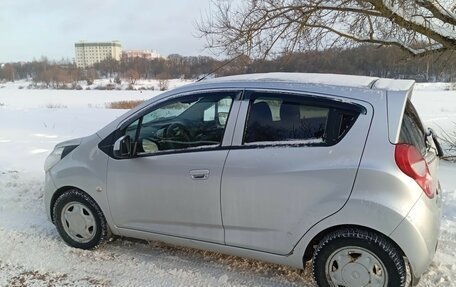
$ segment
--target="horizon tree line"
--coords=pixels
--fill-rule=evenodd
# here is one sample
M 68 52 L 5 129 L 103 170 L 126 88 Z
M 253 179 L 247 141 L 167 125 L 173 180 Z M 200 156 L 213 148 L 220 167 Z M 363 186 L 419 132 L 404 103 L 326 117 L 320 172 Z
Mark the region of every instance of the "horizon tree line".
M 8 63 L 0 65 L 0 80 L 11 81 L 26 79 L 55 88 L 68 84 L 74 84 L 80 81 L 87 81 L 90 85 L 96 78 L 109 78 L 117 82 L 126 81 L 133 85 L 138 79 L 153 79 L 162 80 L 179 78 L 184 79 L 197 79 L 217 70 L 211 77 L 217 77 L 236 74 L 271 72 L 299 72 L 322 73 L 337 73 L 396 78 L 403 78 L 414 79 L 421 82 L 428 81 L 456 81 L 456 72 L 453 68 L 456 64 L 456 54 L 451 51 L 410 58 L 406 52 L 397 47 L 379 47 L 365 44 L 360 46 L 342 49 L 338 48 L 288 53 L 284 53 L 274 58 L 262 59 L 254 59 L 242 54 L 233 59 L 220 60 L 207 56 L 184 56 L 176 54 L 169 55 L 167 59 L 156 59 L 148 60 L 143 58 L 125 59 L 119 61 L 108 59 L 96 64 L 92 67 L 87 69 L 79 69 L 75 64 L 68 61 L 50 61 L 44 58 L 30 62 Z

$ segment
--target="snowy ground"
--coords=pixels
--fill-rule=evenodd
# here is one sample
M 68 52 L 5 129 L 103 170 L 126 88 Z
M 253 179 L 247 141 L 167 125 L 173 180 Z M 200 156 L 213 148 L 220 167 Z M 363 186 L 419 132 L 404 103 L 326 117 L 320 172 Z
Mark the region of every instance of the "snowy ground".
M 70 91 L 18 89 L 18 85 L 4 84 L 5 88 L 0 88 L 0 286 L 301 286 L 314 287 L 310 274 L 286 267 L 214 253 L 150 242 L 117 239 L 94 251 L 87 251 L 70 248 L 60 239 L 54 226 L 47 221 L 42 203 L 43 175 L 42 167 L 44 159 L 57 142 L 92 133 L 125 111 L 105 109 L 105 103 L 120 100 L 143 99 L 155 96 L 159 92 L 147 91 Z M 444 215 L 439 250 L 432 265 L 418 286 L 455 286 L 456 276 L 456 164 L 446 163 L 441 164 L 441 180 L 444 191 Z M 442 91 L 444 85 L 419 85 L 413 100 L 425 123 L 437 129 L 442 128 L 448 130 L 456 128 L 452 123 L 456 121 L 456 91 Z

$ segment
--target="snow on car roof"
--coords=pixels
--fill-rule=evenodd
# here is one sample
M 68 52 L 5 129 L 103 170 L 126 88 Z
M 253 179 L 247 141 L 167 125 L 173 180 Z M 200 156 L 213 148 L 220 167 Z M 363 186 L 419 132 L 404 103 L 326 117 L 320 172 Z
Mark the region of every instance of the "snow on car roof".
M 207 82 L 235 82 L 252 81 L 275 82 L 290 82 L 306 84 L 316 84 L 347 87 L 360 88 L 390 90 L 398 91 L 401 90 L 408 90 L 414 84 L 414 80 L 403 80 L 385 79 L 376 77 L 349 75 L 314 73 L 287 73 L 277 72 L 275 73 L 262 73 L 228 76 L 207 80 Z
M 376 81 L 372 87 L 374 89 L 382 90 L 395 91 L 406 91 L 412 88 L 416 81 L 412 80 L 400 80 L 394 79 L 380 78 L 380 79 Z

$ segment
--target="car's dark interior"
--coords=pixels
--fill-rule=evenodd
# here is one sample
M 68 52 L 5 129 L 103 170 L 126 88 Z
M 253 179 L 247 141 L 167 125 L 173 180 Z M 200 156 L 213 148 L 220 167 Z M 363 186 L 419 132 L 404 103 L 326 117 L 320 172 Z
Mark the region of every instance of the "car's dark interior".
M 139 119 L 125 130 L 125 134 L 130 136 L 133 148 L 137 154 L 193 148 L 213 147 L 221 144 L 225 128 L 225 123 L 233 98 L 226 96 L 222 97 L 205 97 L 188 99 L 182 102 L 176 102 L 163 109 L 169 114 L 157 116 L 149 120 L 146 115 Z M 356 119 L 356 113 L 337 110 L 328 106 L 321 106 L 290 100 L 276 98 L 270 99 L 256 99 L 250 104 L 244 136 L 244 144 L 269 143 L 279 144 L 284 143 L 323 144 L 327 143 L 329 130 L 331 132 L 331 144 L 336 142 L 345 135 Z M 229 106 L 226 101 L 222 110 L 219 106 L 225 99 L 229 99 Z M 220 119 L 223 114 L 225 120 Z
M 180 108 L 178 116 L 161 117 L 148 121 L 141 122 L 141 127 L 137 135 L 137 125 L 130 125 L 127 129 L 125 133 L 131 136 L 132 139 L 136 139 L 136 150 L 137 154 L 180 149 L 220 145 L 222 140 L 224 131 L 224 122 L 219 118 L 221 114 L 229 112 L 219 112 L 219 98 L 197 98 L 173 105 L 179 108 L 179 104 L 187 105 L 187 108 Z M 225 110 L 230 108 L 225 106 Z
M 270 106 L 267 102 L 261 101 L 252 104 L 249 113 L 244 142 L 248 143 L 261 142 L 294 141 L 299 140 L 320 139 L 324 140 L 326 127 L 327 117 L 307 117 L 301 115 L 301 104 L 285 101 L 280 104 L 280 119 L 274 122 Z

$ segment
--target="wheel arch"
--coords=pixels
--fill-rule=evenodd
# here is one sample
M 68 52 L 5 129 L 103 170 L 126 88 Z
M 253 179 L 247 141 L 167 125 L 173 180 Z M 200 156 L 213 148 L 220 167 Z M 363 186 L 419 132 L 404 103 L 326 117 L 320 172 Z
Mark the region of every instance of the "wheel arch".
M 83 193 L 93 200 L 94 203 L 97 204 L 98 207 L 103 214 L 103 211 L 100 206 L 96 201 L 90 194 L 79 188 L 74 186 L 64 186 L 62 187 L 61 187 L 55 191 L 51 199 L 50 206 L 50 213 L 52 221 L 55 225 L 54 218 L 54 206 L 58 198 L 66 192 L 67 192 L 71 190 L 78 190 L 78 191 Z M 103 215 L 106 217 L 104 214 Z
M 309 242 L 306 247 L 303 257 L 303 265 L 304 267 L 306 262 L 312 259 L 315 248 L 324 237 L 330 233 L 335 232 L 336 230 L 348 228 L 355 228 L 379 234 L 387 240 L 400 252 L 402 256 L 406 257 L 405 253 L 399 245 L 387 235 L 379 231 L 372 228 L 360 225 L 352 224 L 342 224 L 340 225 L 332 226 L 322 230 L 313 237 Z

